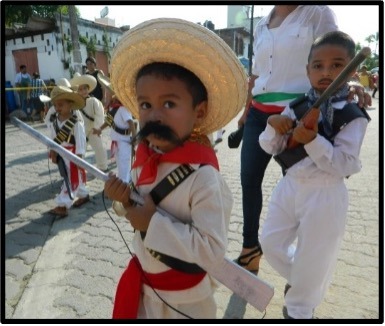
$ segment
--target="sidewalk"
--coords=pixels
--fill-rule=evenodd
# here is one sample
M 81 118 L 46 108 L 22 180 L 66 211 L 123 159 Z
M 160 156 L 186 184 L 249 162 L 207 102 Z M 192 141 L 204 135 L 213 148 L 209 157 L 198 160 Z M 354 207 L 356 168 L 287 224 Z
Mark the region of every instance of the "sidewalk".
M 96 179 L 88 182 L 92 201 L 78 209 L 72 208 L 66 219 L 57 219 L 46 212 L 55 206 L 53 199 L 62 182 L 56 166 L 48 162 L 46 147 L 8 122 L 5 126 L 5 313 L 2 319 L 110 319 L 117 282 L 130 257 L 128 250 L 117 229 L 104 209 L 102 192 L 104 183 Z M 349 178 L 346 183 L 349 190 L 350 202 L 346 232 L 332 284 L 323 303 L 316 309 L 315 316 L 322 319 L 379 319 L 379 236 L 381 231 L 379 227 L 379 124 L 378 99 L 373 99 L 375 109 L 367 111 L 372 118 L 362 147 L 361 158 L 363 167 L 360 173 Z M 219 319 L 282 319 L 283 291 L 285 281 L 262 259 L 259 277 L 275 287 L 275 294 L 264 315 L 234 295 L 225 286 L 220 286 L 216 295 Z M 234 202 L 229 232 L 228 258 L 235 259 L 241 250 L 242 215 L 240 176 L 240 149 L 228 149 L 227 136 L 236 129 L 236 118 L 226 128 L 223 141 L 217 147 L 221 171 L 233 192 Z M 266 215 L 266 208 L 272 189 L 280 178 L 280 169 L 272 159 L 267 171 L 263 185 L 265 206 L 262 212 L 263 220 Z M 108 210 L 122 232 L 129 247 L 134 231 L 125 220 L 116 216 L 111 209 L 111 201 L 104 199 Z M 47 134 L 45 125 L 37 122 L 30 124 L 40 132 Z M 86 158 L 90 163 L 95 163 L 93 154 L 89 148 Z M 103 136 L 103 140 L 109 149 L 109 137 L 107 131 Z

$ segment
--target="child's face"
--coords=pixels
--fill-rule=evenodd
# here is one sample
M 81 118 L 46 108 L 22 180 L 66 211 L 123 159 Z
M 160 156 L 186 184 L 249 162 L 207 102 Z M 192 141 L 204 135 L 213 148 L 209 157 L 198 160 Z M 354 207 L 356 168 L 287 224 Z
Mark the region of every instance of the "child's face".
M 53 103 L 55 107 L 56 112 L 58 112 L 59 116 L 63 117 L 67 117 L 71 115 L 72 106 L 73 104 L 72 102 L 65 99 L 58 99 Z
M 84 84 L 86 85 L 79 85 L 78 89 L 78 93 L 84 98 L 86 98 L 89 94 L 89 89 L 88 85 Z
M 332 45 L 323 45 L 313 50 L 310 60 L 307 66 L 307 75 L 312 86 L 317 92 L 322 94 L 325 90 L 334 80 L 338 75 L 350 61 L 351 59 L 348 55 L 348 51 L 344 48 L 340 46 Z M 353 76 L 355 71 L 353 71 L 349 77 Z M 342 86 L 345 82 L 341 83 Z
M 194 109 L 193 104 L 193 99 L 186 86 L 185 83 L 176 78 L 169 80 L 151 75 L 145 75 L 138 79 L 136 87 L 137 101 L 139 108 L 139 120 L 141 128 L 145 126 L 147 122 L 160 122 L 161 125 L 168 126 L 180 140 L 186 140 L 190 135 L 196 125 L 205 118 L 207 107 L 207 102 L 199 103 Z M 169 140 L 164 139 L 155 134 L 151 133 L 146 138 L 150 144 L 165 152 L 167 152 L 178 146 Z

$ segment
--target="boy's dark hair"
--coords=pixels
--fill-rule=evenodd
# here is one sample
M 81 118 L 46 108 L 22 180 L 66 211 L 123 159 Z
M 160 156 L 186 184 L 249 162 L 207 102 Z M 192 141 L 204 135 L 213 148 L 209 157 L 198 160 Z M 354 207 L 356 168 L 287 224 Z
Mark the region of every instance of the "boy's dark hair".
M 339 31 L 334 31 L 326 33 L 325 34 L 317 38 L 312 44 L 308 58 L 308 62 L 310 62 L 313 50 L 321 46 L 328 45 L 334 45 L 339 46 L 346 49 L 348 53 L 348 55 L 351 59 L 354 58 L 355 54 L 355 43 L 351 37 L 347 34 L 343 32 Z
M 19 69 L 21 70 L 22 69 L 26 68 L 26 66 L 27 65 L 24 64 L 20 65 Z
M 96 59 L 93 57 L 87 57 L 85 61 L 86 65 L 88 61 L 92 62 L 92 63 L 96 64 Z
M 200 103 L 208 100 L 207 91 L 205 87 L 199 78 L 193 73 L 189 70 L 183 67 L 176 64 L 163 62 L 156 62 L 143 66 L 139 71 L 136 78 L 136 82 L 142 77 L 148 75 L 152 75 L 163 78 L 169 80 L 175 77 L 186 84 L 188 90 L 192 96 L 193 100 L 193 105 L 194 107 Z

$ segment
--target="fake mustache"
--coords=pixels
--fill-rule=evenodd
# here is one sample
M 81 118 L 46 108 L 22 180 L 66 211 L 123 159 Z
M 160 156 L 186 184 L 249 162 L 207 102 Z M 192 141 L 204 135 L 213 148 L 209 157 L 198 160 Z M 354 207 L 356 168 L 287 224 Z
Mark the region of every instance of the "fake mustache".
M 134 138 L 133 140 L 135 143 L 139 142 L 144 139 L 148 136 L 152 134 L 153 135 L 157 138 L 165 140 L 176 145 L 180 146 L 183 144 L 183 140 L 179 138 L 171 128 L 165 125 L 163 125 L 158 121 L 149 121 L 143 126 Z

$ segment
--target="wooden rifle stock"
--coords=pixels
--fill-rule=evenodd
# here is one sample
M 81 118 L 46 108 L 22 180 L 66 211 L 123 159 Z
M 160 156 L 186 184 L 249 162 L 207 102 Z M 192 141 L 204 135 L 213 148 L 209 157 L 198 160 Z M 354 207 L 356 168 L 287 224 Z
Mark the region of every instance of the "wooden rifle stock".
M 304 124 L 305 128 L 309 129 L 313 129 L 318 123 L 319 116 L 320 112 L 319 106 L 328 98 L 339 88 L 341 84 L 345 82 L 352 72 L 356 69 L 358 65 L 366 59 L 371 53 L 370 47 L 363 47 L 356 55 L 345 67 L 331 84 L 327 88 L 321 95 L 311 108 L 304 114 L 300 121 Z M 287 148 L 289 149 L 294 148 L 301 144 L 295 141 L 292 135 L 290 135 L 287 142 Z

